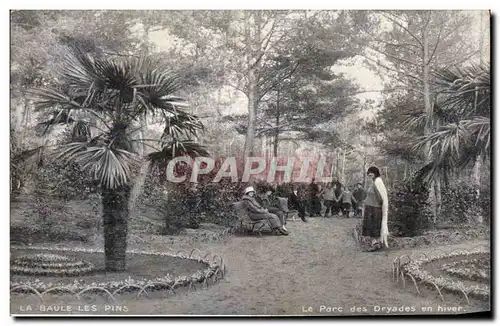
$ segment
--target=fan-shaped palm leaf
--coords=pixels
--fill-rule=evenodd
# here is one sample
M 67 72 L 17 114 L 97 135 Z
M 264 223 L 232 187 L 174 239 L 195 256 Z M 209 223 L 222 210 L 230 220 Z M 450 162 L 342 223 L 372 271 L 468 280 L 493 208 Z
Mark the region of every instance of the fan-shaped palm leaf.
M 472 64 L 463 68 L 457 67 L 440 71 L 435 74 L 436 80 L 436 91 L 441 94 L 442 99 L 441 104 L 446 110 L 455 112 L 458 116 L 463 117 L 471 116 L 475 115 L 488 116 L 490 111 L 491 103 L 490 93 L 491 89 L 490 70 L 489 64 L 480 66 Z
M 75 124 L 72 131 L 72 141 L 75 142 L 81 142 L 88 141 L 92 136 L 90 125 L 87 121 L 82 120 L 78 120 Z
M 89 172 L 95 180 L 97 180 L 104 188 L 113 189 L 127 184 L 132 176 L 132 172 L 135 166 L 139 161 L 135 154 L 122 149 L 114 148 L 105 145 L 101 146 L 88 146 L 88 142 L 78 142 L 69 144 L 61 148 L 62 152 L 57 156 L 70 162 L 74 162 L 80 165 L 84 171 Z
M 490 119 L 483 117 L 472 117 L 472 119 L 462 120 L 458 123 L 445 125 L 435 132 L 427 136 L 419 138 L 417 143 L 412 147 L 417 151 L 421 151 L 429 147 L 433 156 L 432 169 L 428 167 L 419 172 L 426 178 L 429 178 L 438 171 L 446 174 L 452 170 L 445 172 L 438 167 L 453 167 L 462 168 L 475 159 L 477 155 L 489 154 L 490 146 Z
M 489 64 L 481 66 L 473 65 L 463 68 L 446 69 L 436 73 L 436 90 L 440 92 L 438 99 L 442 115 L 447 117 L 446 121 L 455 121 L 441 126 L 433 133 L 425 137 L 421 137 L 415 145 L 414 149 L 419 150 L 430 148 L 432 152 L 433 161 L 426 165 L 419 173 L 422 178 L 429 178 L 439 170 L 445 175 L 454 168 L 463 168 L 479 156 L 489 155 L 491 131 L 490 120 L 491 101 L 490 92 L 490 75 Z
M 181 141 L 177 140 L 173 140 L 163 147 L 161 151 L 152 152 L 148 156 L 148 158 L 153 164 L 161 166 L 166 166 L 170 160 L 175 157 L 182 156 L 189 156 L 193 157 L 198 156 L 208 156 L 209 154 L 207 150 L 201 145 L 191 140 Z
M 177 139 L 181 137 L 181 135 L 185 135 L 189 137 L 196 135 L 199 130 L 203 130 L 204 126 L 197 116 L 188 114 L 184 112 L 178 112 L 178 115 L 170 114 L 165 114 L 165 127 L 161 138 L 164 139 L 169 136 L 173 138 Z

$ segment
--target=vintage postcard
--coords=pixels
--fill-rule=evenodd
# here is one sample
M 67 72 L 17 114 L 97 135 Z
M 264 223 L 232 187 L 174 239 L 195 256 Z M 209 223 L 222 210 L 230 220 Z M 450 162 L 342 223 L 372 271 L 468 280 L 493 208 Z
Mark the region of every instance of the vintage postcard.
M 10 10 L 10 311 L 12 316 L 85 315 L 146 316 L 399 316 L 404 315 L 491 316 L 490 224 L 491 220 L 491 125 L 490 12 L 485 10 Z

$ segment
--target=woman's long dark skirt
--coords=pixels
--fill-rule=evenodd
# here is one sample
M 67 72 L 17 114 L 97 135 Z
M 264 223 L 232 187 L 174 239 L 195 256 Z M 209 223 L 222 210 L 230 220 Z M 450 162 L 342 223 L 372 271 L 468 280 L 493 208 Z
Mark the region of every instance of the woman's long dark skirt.
M 362 225 L 362 235 L 376 238 L 380 237 L 381 230 L 382 214 L 382 207 L 365 206 L 365 211 L 363 220 Z

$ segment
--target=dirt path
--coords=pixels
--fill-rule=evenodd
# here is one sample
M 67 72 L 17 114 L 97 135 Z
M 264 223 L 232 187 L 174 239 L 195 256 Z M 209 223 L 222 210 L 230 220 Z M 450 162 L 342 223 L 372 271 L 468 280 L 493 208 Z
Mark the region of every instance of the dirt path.
M 446 307 L 460 307 L 462 312 L 488 310 L 487 303 L 473 301 L 470 306 L 459 296 L 444 293 L 445 303 L 431 290 L 422 290 L 424 295 L 419 295 L 409 285 L 406 289 L 392 281 L 391 265 L 394 258 L 412 250 L 393 250 L 371 253 L 361 251 L 356 245 L 352 236 L 353 227 L 358 221 L 354 219 L 318 218 L 305 223 L 298 221 L 289 223 L 290 236 L 232 237 L 225 243 L 198 244 L 200 250 L 218 253 L 224 257 L 227 267 L 227 273 L 224 279 L 206 289 L 181 293 L 173 296 L 145 298 L 139 300 L 122 298 L 122 304 L 127 305 L 129 314 L 146 314 L 175 315 L 180 314 L 213 315 L 292 315 L 387 314 L 387 308 L 382 311 L 382 307 L 416 309 L 414 313 L 422 313 L 422 307 L 431 307 L 434 313 L 444 313 L 438 309 Z M 485 240 L 472 243 L 439 247 L 445 250 L 456 248 L 474 248 L 486 244 Z M 165 244 L 158 239 L 149 245 L 156 250 L 165 250 Z M 173 244 L 174 249 L 183 247 Z
M 486 309 L 485 305 L 477 302 L 468 307 L 463 300 L 452 295 L 445 295 L 445 303 L 433 292 L 426 293 L 423 297 L 419 296 L 411 289 L 404 290 L 402 286 L 392 282 L 391 265 L 394 258 L 404 253 L 411 253 L 411 250 L 370 253 L 360 251 L 352 236 L 352 230 L 357 221 L 353 219 L 318 219 L 310 219 L 310 223 L 290 222 L 288 227 L 292 235 L 285 237 L 274 236 L 252 237 L 234 237 L 224 245 L 211 245 L 205 249 L 218 252 L 225 258 L 228 271 L 225 279 L 207 289 L 175 296 L 167 300 L 151 300 L 143 313 L 162 314 L 261 314 L 270 315 L 285 314 L 289 315 L 328 314 L 339 314 L 339 309 L 334 311 L 333 307 L 341 307 L 344 314 L 351 314 L 350 308 L 359 307 L 363 313 L 363 307 L 370 313 L 375 312 L 373 306 L 408 307 L 414 306 L 417 311 L 421 311 L 421 307 L 431 306 L 437 310 L 439 306 L 461 306 L 469 311 L 474 311 Z M 468 248 L 476 247 L 486 242 L 464 244 L 457 247 Z M 129 302 L 130 310 L 145 309 L 141 302 L 136 308 L 133 302 Z M 444 250 L 452 250 L 456 246 L 444 246 Z M 331 311 L 320 306 L 332 307 Z M 314 312 L 308 312 L 310 306 Z

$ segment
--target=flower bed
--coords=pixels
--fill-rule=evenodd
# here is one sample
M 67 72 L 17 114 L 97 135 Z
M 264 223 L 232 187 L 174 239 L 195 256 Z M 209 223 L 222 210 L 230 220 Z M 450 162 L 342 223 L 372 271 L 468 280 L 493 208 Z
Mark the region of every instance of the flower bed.
M 481 282 L 490 282 L 490 265 L 488 261 L 481 259 L 471 259 L 469 260 L 464 260 L 455 262 L 448 264 L 444 264 L 441 268 L 443 271 L 453 276 L 456 276 L 461 278 L 473 280 Z
M 69 258 L 65 256 L 50 254 L 36 254 L 34 255 L 26 255 L 18 257 L 12 260 L 10 270 L 14 274 L 49 276 L 76 276 L 88 274 L 94 270 L 94 265 L 88 262 Z
M 43 294 L 44 292 L 59 293 L 65 293 L 70 292 L 74 293 L 89 292 L 105 292 L 114 293 L 125 291 L 134 291 L 145 292 L 146 290 L 162 290 L 167 289 L 172 290 L 178 286 L 190 286 L 207 281 L 211 276 L 214 281 L 219 277 L 223 277 L 224 269 L 223 259 L 220 256 L 207 254 L 203 257 L 194 258 L 193 254 L 200 251 L 194 248 L 189 255 L 180 251 L 176 253 L 170 252 L 162 252 L 131 250 L 126 252 L 134 254 L 159 256 L 158 258 L 170 256 L 185 259 L 191 259 L 203 263 L 207 267 L 188 276 L 174 276 L 168 273 L 164 275 L 150 279 L 144 278 L 136 279 L 129 276 L 127 279 L 117 281 L 97 282 L 90 283 L 79 280 L 75 280 L 71 283 L 65 282 L 44 282 L 39 279 L 23 281 L 11 281 L 11 292 L 16 293 L 21 293 L 35 290 Z M 103 250 L 98 249 L 46 247 L 22 247 L 12 246 L 11 249 L 53 250 L 71 252 L 94 253 L 103 253 Z
M 428 257 L 411 261 L 401 266 L 402 270 L 405 274 L 411 275 L 414 279 L 434 288 L 443 289 L 457 293 L 463 293 L 469 296 L 473 296 L 482 299 L 488 299 L 490 294 L 490 286 L 482 284 L 476 285 L 466 285 L 460 281 L 455 281 L 449 278 L 442 276 L 436 277 L 422 268 L 422 264 L 430 263 L 438 260 L 463 256 L 465 258 L 472 255 L 483 254 L 489 254 L 489 251 L 484 249 L 479 249 L 474 251 L 460 251 L 449 254 L 438 254 Z
M 451 231 L 429 232 L 423 235 L 414 237 L 396 237 L 389 235 L 388 240 L 388 244 L 390 248 L 397 248 L 401 249 L 408 248 L 413 248 L 421 246 L 457 243 L 474 239 L 488 239 L 489 236 L 485 230 L 479 229 L 477 230 L 455 231 Z M 354 237 L 357 242 L 364 247 L 366 247 L 366 239 L 362 235 L 362 224 L 357 224 L 354 229 Z

